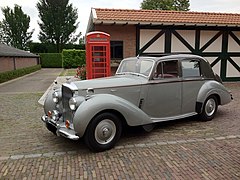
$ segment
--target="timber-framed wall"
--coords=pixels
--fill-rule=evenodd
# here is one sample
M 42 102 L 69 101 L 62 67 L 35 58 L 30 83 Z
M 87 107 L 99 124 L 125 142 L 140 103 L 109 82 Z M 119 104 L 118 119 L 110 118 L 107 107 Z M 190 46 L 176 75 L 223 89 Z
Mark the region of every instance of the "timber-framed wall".
M 175 53 L 184 54 L 189 53 L 199 55 L 205 57 L 209 60 L 215 72 L 219 74 L 224 81 L 240 81 L 240 28 L 234 27 L 219 27 L 197 26 L 180 26 L 170 25 L 172 26 L 157 25 L 153 26 L 149 25 L 136 25 L 136 55 L 149 55 L 160 56 L 164 54 Z

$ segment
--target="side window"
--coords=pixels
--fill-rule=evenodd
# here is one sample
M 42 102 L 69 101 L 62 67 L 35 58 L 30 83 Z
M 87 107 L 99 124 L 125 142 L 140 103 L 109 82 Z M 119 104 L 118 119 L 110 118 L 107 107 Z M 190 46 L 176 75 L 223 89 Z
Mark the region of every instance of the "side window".
M 159 62 L 158 66 L 157 64 L 156 73 L 156 78 L 174 78 L 178 77 L 178 61 L 176 60 L 170 60 L 172 61 L 167 61 Z
M 201 76 L 200 69 L 200 62 L 197 60 L 186 60 L 182 61 L 182 74 L 183 78 L 192 77 L 199 77 Z

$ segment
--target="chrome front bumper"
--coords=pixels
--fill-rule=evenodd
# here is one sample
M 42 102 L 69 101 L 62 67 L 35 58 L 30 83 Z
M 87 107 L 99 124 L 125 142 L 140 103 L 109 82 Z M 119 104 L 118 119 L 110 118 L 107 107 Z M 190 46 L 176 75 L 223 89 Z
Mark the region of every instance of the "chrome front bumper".
M 46 126 L 48 129 L 50 131 L 59 136 L 62 136 L 69 139 L 73 140 L 77 140 L 79 139 L 79 135 L 78 137 L 73 129 L 70 129 L 66 128 L 65 123 L 63 122 L 59 124 L 54 121 L 55 120 L 50 119 L 46 116 L 42 116 L 41 119 L 46 125 Z

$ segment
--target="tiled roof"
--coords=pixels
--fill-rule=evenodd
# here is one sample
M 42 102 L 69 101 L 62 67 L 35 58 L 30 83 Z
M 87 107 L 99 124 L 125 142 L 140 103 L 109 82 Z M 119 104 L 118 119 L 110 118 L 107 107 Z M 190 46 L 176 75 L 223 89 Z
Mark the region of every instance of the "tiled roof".
M 174 11 L 152 10 L 141 10 L 119 9 L 104 9 L 96 8 L 92 9 L 93 17 L 93 23 L 97 24 L 98 23 L 111 23 L 109 22 L 115 23 L 142 24 L 150 24 L 148 23 L 157 24 L 180 24 L 213 25 L 220 25 L 239 26 L 240 24 L 240 14 L 222 13 L 195 12 L 183 11 Z
M 1 44 L 0 42 L 0 57 L 4 56 L 5 57 L 38 57 L 38 55 L 33 54 L 26 51 L 21 50 L 13 47 L 8 46 L 4 44 Z

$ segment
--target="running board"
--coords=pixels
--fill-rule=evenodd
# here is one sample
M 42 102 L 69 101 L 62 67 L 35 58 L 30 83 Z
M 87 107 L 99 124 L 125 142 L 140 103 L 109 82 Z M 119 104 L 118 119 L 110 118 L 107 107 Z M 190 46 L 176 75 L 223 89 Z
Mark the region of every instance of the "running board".
M 177 116 L 168 117 L 160 118 L 151 118 L 152 122 L 154 123 L 167 121 L 180 119 L 193 116 L 198 114 L 195 112 L 192 113 L 189 113 Z

